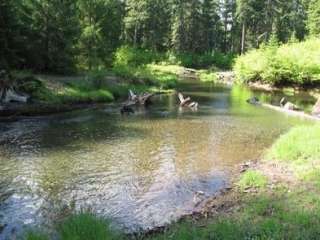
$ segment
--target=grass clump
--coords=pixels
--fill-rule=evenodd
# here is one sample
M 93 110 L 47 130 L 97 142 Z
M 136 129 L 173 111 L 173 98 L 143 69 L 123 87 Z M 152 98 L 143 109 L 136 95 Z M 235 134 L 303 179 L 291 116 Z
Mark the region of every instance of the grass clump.
M 200 81 L 205 82 L 216 82 L 218 78 L 217 74 L 216 73 L 209 70 L 202 70 L 198 71 L 198 74 Z
M 104 220 L 97 217 L 90 213 L 81 213 L 70 217 L 60 224 L 58 228 L 58 232 L 61 240 L 89 240 L 87 239 L 94 240 L 117 240 L 122 239 L 121 235 L 120 235 L 110 227 L 110 223 Z
M 26 240 L 49 240 L 49 237 L 45 234 L 44 234 L 40 232 L 30 231 L 26 234 L 25 239 Z
M 253 170 L 249 170 L 243 174 L 240 179 L 237 185 L 238 185 L 241 190 L 244 190 L 250 188 L 262 188 L 266 187 L 267 183 L 267 179 L 261 172 Z
M 246 54 L 237 58 L 235 64 L 234 69 L 238 82 L 245 83 L 257 81 L 261 81 L 276 85 L 297 84 L 299 85 L 320 84 L 320 51 L 319 47 L 320 43 L 320 39 L 314 38 L 315 39 L 310 39 L 303 42 L 292 42 L 279 46 L 272 44 L 250 51 Z
M 276 160 L 290 163 L 292 162 L 296 162 L 304 164 L 310 163 L 314 161 L 320 160 L 320 146 L 319 142 L 320 136 L 320 124 L 316 124 L 311 126 L 301 126 L 293 128 L 293 129 L 279 138 L 268 152 L 266 157 L 270 160 Z

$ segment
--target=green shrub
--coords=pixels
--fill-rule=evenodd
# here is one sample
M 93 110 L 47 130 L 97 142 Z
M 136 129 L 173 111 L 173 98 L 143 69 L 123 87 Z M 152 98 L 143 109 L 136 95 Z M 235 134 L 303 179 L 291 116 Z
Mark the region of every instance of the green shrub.
M 160 62 L 158 61 L 164 60 L 164 54 L 162 54 L 155 52 L 151 50 L 136 48 L 128 46 L 122 46 L 116 51 L 115 56 L 114 66 L 129 66 L 134 67 L 155 62 Z
M 116 67 L 122 66 L 131 67 L 135 67 L 148 64 L 155 63 L 164 62 L 170 65 L 179 65 L 184 67 L 197 68 L 206 68 L 214 66 L 219 68 L 226 69 L 230 69 L 233 63 L 235 55 L 231 54 L 223 54 L 219 52 L 209 53 L 204 54 L 182 53 L 177 53 L 169 52 L 165 54 L 157 52 L 150 50 L 142 49 L 126 46 L 121 46 L 117 51 L 115 55 L 115 60 L 113 65 Z
M 168 53 L 167 56 L 167 62 L 170 64 L 175 64 L 190 68 L 198 68 L 196 69 L 204 68 L 215 67 L 223 69 L 230 69 L 232 66 L 234 59 L 235 56 L 232 54 L 223 54 L 219 52 L 215 52 L 213 53 L 202 54 L 182 53 L 177 54 L 173 53 Z
M 249 51 L 248 53 L 237 58 L 234 68 L 238 82 L 245 83 L 257 81 L 262 81 L 276 85 L 295 84 L 303 85 L 312 84 L 320 84 L 320 39 L 310 39 L 299 43 L 293 42 L 279 46 L 279 47 L 272 44 L 268 46 L 263 46 L 259 49 Z

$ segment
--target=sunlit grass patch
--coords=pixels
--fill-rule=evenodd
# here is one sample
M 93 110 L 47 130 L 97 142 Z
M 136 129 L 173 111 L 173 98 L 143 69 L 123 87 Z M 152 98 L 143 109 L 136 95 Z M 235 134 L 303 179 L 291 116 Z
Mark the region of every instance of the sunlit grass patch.
M 237 184 L 241 190 L 244 190 L 248 188 L 262 188 L 266 187 L 267 183 L 267 178 L 259 171 L 251 170 L 249 170 L 243 174 Z
M 205 82 L 216 82 L 218 78 L 216 72 L 213 72 L 209 70 L 202 70 L 198 71 L 198 74 L 200 81 Z
M 316 161 L 320 162 L 320 124 L 316 124 L 312 126 L 300 126 L 294 128 L 286 134 L 282 135 L 275 143 L 271 148 L 266 155 L 266 158 L 270 160 L 274 160 L 286 162 L 288 163 L 305 164 L 311 163 L 312 161 Z

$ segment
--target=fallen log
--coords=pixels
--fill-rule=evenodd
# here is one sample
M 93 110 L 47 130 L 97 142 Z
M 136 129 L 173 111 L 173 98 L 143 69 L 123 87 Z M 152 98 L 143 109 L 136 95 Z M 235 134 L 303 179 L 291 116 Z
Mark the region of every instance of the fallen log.
M 261 106 L 277 111 L 288 114 L 288 115 L 297 117 L 301 117 L 307 119 L 313 120 L 320 121 L 320 117 L 314 116 L 306 113 L 302 111 L 301 111 L 286 109 L 282 107 L 272 105 L 263 103 Z

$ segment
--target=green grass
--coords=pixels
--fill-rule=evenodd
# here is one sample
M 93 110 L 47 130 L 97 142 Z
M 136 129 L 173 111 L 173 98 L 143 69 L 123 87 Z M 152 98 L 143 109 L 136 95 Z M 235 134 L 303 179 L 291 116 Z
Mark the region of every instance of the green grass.
M 198 74 L 200 81 L 205 82 L 216 82 L 218 78 L 216 72 L 214 72 L 210 70 L 200 70 L 199 69 Z
M 82 212 L 71 216 L 56 226 L 57 239 L 62 240 L 119 240 L 124 239 L 124 235 L 118 231 L 112 228 L 109 221 L 100 218 L 89 212 Z M 29 240 L 45 240 L 54 239 L 49 237 L 49 236 L 38 231 L 30 231 L 25 234 L 24 239 Z
M 26 240 L 49 240 L 49 237 L 47 235 L 40 232 L 30 231 L 29 233 L 28 231 L 25 237 Z
M 134 84 L 143 84 L 157 87 L 160 89 L 167 89 L 175 87 L 178 81 L 178 74 L 165 69 L 165 67 L 157 67 L 153 64 L 147 64 L 149 65 L 144 65 L 137 67 L 125 66 L 121 65 L 119 66 L 115 66 L 112 70 L 114 74 L 120 77 L 132 82 Z M 168 67 L 171 68 L 173 67 Z
M 302 164 L 308 164 L 314 161 L 320 161 L 320 124 L 316 124 L 312 126 L 303 126 L 297 127 L 292 129 L 289 133 L 285 134 L 279 138 L 268 152 L 266 157 L 270 160 L 274 160 L 286 162 L 296 162 Z
M 97 217 L 90 213 L 81 213 L 76 215 L 72 216 L 59 225 L 58 230 L 59 235 L 61 240 L 89 240 L 87 239 L 94 240 L 117 240 L 123 238 L 119 234 L 110 227 L 110 223 L 104 220 Z
M 260 81 L 276 85 L 298 84 L 299 85 L 320 84 L 320 39 L 314 38 L 315 39 L 310 39 L 303 42 L 284 44 L 280 46 L 271 45 L 269 46 L 264 46 L 259 49 L 252 50 L 245 54 L 237 58 L 234 66 L 234 70 L 236 74 L 237 81 L 243 83 L 258 81 Z
M 243 174 L 237 185 L 238 185 L 241 190 L 244 190 L 248 188 L 262 188 L 266 187 L 267 183 L 267 179 L 261 172 L 253 170 L 249 170 Z

